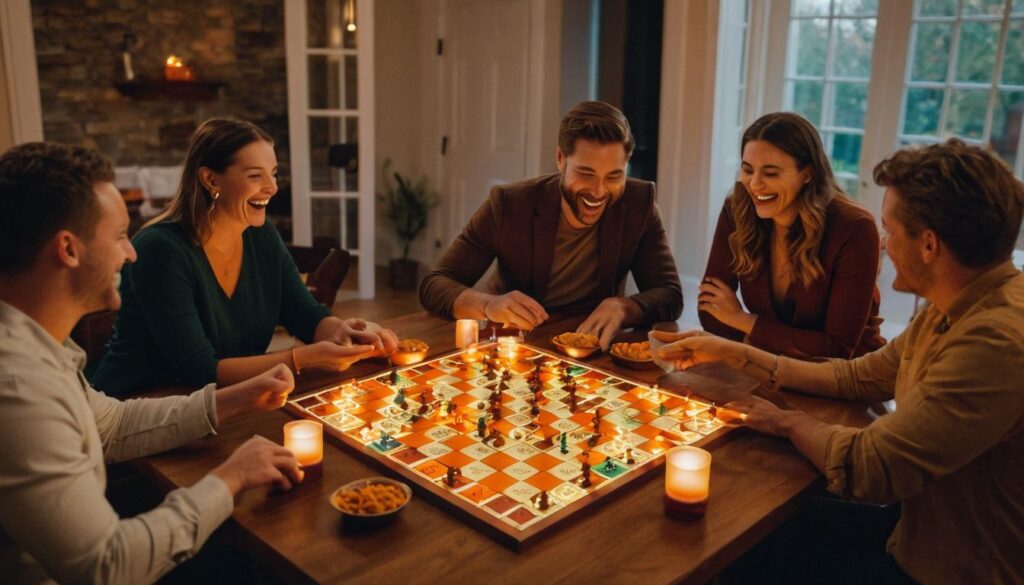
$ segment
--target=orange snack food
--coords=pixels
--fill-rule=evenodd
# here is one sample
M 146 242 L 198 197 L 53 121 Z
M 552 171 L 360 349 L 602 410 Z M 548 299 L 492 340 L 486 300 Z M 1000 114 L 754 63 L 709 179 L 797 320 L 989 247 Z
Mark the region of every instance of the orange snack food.
M 385 484 L 371 483 L 355 489 L 340 490 L 335 496 L 335 504 L 342 511 L 352 514 L 379 514 L 393 510 L 401 506 L 406 500 L 405 494 L 398 486 Z
M 611 346 L 611 352 L 621 357 L 632 360 L 639 361 L 646 361 L 651 360 L 650 342 L 648 341 L 633 343 L 616 343 Z
M 571 332 L 565 332 L 555 337 L 554 341 L 563 345 L 571 347 L 584 348 L 593 348 L 599 346 L 599 341 L 597 336 L 591 334 Z

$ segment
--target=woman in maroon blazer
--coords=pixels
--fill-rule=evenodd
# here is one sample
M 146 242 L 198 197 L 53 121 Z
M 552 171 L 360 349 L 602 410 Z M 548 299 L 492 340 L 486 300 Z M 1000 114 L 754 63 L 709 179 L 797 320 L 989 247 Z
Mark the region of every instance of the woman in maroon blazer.
M 755 121 L 742 137 L 742 160 L 739 179 L 721 211 L 698 301 L 701 322 L 707 331 L 790 357 L 856 357 L 885 344 L 879 333 L 879 293 L 876 283 L 879 266 L 879 235 L 872 214 L 852 202 L 837 185 L 817 131 L 807 120 L 793 113 L 771 113 Z M 737 286 L 744 304 L 736 297 Z

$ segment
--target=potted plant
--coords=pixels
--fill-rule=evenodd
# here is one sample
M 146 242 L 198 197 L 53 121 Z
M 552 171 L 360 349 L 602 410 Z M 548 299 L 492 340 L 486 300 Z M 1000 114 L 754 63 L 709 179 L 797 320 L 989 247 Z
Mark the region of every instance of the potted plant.
M 386 158 L 382 166 L 382 173 L 384 192 L 378 194 L 378 198 L 384 206 L 385 212 L 402 246 L 402 258 L 390 260 L 390 278 L 391 286 L 396 289 L 412 289 L 417 285 L 418 262 L 409 259 L 410 244 L 425 230 L 431 209 L 437 208 L 439 203 L 438 194 L 428 188 L 426 179 L 423 175 L 415 182 L 397 172 L 390 172 L 391 160 Z

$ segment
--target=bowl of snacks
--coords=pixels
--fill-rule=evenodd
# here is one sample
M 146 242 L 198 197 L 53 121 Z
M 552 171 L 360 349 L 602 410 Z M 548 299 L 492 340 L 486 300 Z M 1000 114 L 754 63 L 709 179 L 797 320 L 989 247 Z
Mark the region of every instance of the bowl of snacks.
M 398 481 L 383 477 L 372 477 L 351 482 L 342 486 L 333 492 L 330 498 L 331 505 L 342 514 L 346 524 L 356 526 L 378 526 L 393 520 L 408 503 L 413 495 L 408 485 Z
M 570 357 L 580 359 L 587 358 L 600 348 L 599 339 L 594 335 L 585 333 L 569 332 L 565 332 L 552 338 L 552 342 L 560 352 Z
M 417 339 L 405 339 L 398 342 L 397 348 L 391 356 L 392 363 L 399 366 L 410 365 L 421 362 L 426 358 L 429 347 L 425 342 Z
M 614 363 L 624 367 L 636 370 L 649 369 L 655 365 L 651 357 L 650 343 L 647 340 L 642 342 L 626 343 L 615 343 L 611 345 L 609 353 Z

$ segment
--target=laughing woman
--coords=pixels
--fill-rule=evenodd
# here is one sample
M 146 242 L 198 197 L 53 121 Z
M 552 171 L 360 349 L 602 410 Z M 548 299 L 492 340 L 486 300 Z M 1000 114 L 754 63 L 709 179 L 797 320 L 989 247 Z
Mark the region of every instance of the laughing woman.
M 121 292 L 123 302 L 108 351 L 91 380 L 98 389 L 113 395 L 169 384 L 203 385 L 208 383 L 229 384 L 244 380 L 281 362 L 292 368 L 342 369 L 361 358 L 395 349 L 395 334 L 358 319 L 341 320 L 310 296 L 282 239 L 266 217 L 266 206 L 277 191 L 277 163 L 272 140 L 265 132 L 248 122 L 232 119 L 210 119 L 199 127 L 192 138 L 178 192 L 168 210 L 147 224 L 133 240 L 139 259 L 123 269 Z M 275 353 L 264 353 L 278 323 L 306 344 Z
M 793 113 L 772 113 L 757 120 L 743 133 L 741 150 L 742 158 L 739 179 L 721 211 L 698 301 L 700 320 L 707 331 L 790 357 L 856 357 L 885 344 L 879 333 L 879 294 L 876 282 L 879 266 L 879 234 L 872 214 L 853 203 L 838 187 L 816 129 L 805 119 Z M 743 302 L 737 298 L 737 286 Z

